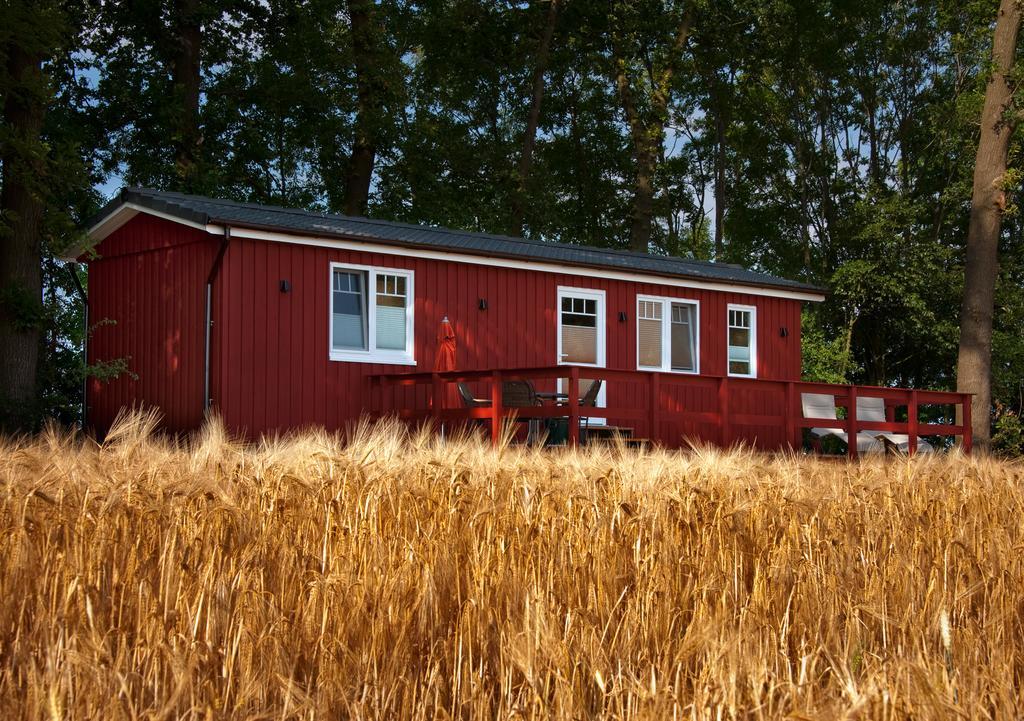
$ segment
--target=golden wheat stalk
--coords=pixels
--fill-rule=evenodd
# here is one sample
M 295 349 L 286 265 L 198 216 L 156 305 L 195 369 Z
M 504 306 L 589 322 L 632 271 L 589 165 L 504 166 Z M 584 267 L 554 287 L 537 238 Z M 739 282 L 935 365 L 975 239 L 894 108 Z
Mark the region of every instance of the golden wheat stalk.
M 605 447 L 552 451 L 514 446 L 509 436 L 497 451 L 472 434 L 412 432 L 393 422 L 360 425 L 345 435 L 311 431 L 240 443 L 215 420 L 188 442 L 158 436 L 156 415 L 124 415 L 102 445 L 52 427 L 36 437 L 0 441 L 0 717 L 41 719 L 236 718 L 468 719 L 685 718 L 1016 718 L 1024 714 L 1018 686 L 1024 678 L 1024 469 L 1020 464 L 956 455 L 840 462 L 699 447 L 680 452 Z

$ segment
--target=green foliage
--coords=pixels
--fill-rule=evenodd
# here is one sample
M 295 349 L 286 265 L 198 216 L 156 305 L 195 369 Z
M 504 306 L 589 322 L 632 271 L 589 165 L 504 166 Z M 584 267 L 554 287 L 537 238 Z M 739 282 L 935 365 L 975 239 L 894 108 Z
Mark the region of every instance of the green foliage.
M 635 90 L 639 117 L 657 134 L 651 246 L 663 253 L 706 260 L 713 256 L 715 202 L 723 204 L 724 260 L 829 287 L 828 300 L 803 315 L 804 374 L 810 379 L 953 388 L 963 264 L 977 136 L 996 0 L 822 3 L 763 0 L 716 2 L 562 0 L 545 71 L 532 171 L 522 189 L 517 174 L 548 3 L 472 0 L 384 0 L 373 4 L 372 48 L 354 44 L 346 0 L 196 1 L 188 19 L 182 15 L 189 3 L 56 3 L 42 6 L 53 22 L 32 24 L 23 12 L 0 24 L 0 38 L 48 48 L 48 87 L 29 89 L 49 98 L 43 138 L 22 148 L 27 163 L 45 159 L 47 170 L 36 183 L 48 204 L 42 245 L 45 289 L 41 315 L 25 307 L 23 316 L 44 329 L 47 367 L 40 371 L 43 406 L 64 417 L 80 393 L 82 374 L 126 373 L 126 366 L 84 368 L 79 301 L 66 269 L 52 258 L 103 200 L 93 188 L 119 181 L 340 212 L 357 121 L 356 59 L 369 52 L 373 98 L 366 118 L 377 144 L 369 213 L 376 217 L 506 232 L 512 200 L 523 200 L 525 227 L 531 237 L 616 248 L 628 247 L 635 178 L 634 144 L 614 75 L 621 68 Z M 995 398 L 1019 418 L 1024 381 L 1024 220 L 1018 211 L 1024 147 L 1015 137 L 1002 187 L 1007 193 L 994 333 L 993 379 Z M 174 164 L 184 105 L 173 79 L 181 44 L 177 28 L 191 17 L 201 23 L 199 136 L 194 174 L 183 180 Z M 688 41 L 677 47 L 677 30 L 691 12 Z M 0 143 L 21 142 L 4 127 Z M 725 182 L 715 190 L 719 165 Z
M 847 339 L 843 337 L 826 337 L 825 333 L 815 318 L 813 313 L 805 310 L 801 319 L 802 376 L 804 380 L 828 383 L 847 383 L 854 369 L 851 350 L 847 344 Z
M 995 432 L 992 438 L 993 449 L 999 454 L 1016 457 L 1024 456 L 1024 421 L 1018 413 L 997 403 L 995 425 Z

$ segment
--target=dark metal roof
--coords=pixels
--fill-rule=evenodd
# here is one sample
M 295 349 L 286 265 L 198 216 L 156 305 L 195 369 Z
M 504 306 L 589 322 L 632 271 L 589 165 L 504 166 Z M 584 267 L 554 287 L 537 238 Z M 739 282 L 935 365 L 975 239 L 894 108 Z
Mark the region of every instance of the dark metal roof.
M 735 265 L 561 243 L 340 215 L 313 212 L 275 206 L 236 202 L 186 194 L 138 188 L 126 188 L 104 208 L 90 224 L 92 228 L 114 213 L 123 203 L 130 203 L 200 225 L 215 224 L 266 230 L 305 236 L 345 239 L 397 246 L 613 270 L 659 276 L 772 288 L 816 294 L 825 292 L 820 287 L 748 270 Z

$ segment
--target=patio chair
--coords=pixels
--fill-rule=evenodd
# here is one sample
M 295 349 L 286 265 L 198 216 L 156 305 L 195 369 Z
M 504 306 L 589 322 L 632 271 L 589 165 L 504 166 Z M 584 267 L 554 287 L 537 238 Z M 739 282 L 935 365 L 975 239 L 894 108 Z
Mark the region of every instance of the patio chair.
M 528 380 L 510 380 L 502 382 L 502 406 L 506 408 L 527 408 L 543 405 L 537 394 L 534 384 Z M 533 442 L 539 434 L 540 423 L 538 419 L 532 418 L 530 419 L 519 419 L 528 422 L 527 429 L 527 443 Z
M 468 408 L 485 407 L 489 407 L 491 403 L 490 399 L 478 398 L 474 398 L 472 391 L 466 383 L 460 382 L 457 385 L 458 392 L 463 405 Z
M 857 413 L 858 419 L 871 422 L 887 422 L 884 398 L 874 397 L 857 397 Z M 905 453 L 909 452 L 910 435 L 886 431 L 867 430 L 866 433 L 880 440 L 892 448 Z M 918 436 L 918 452 L 928 453 L 934 451 L 932 445 Z
M 801 398 L 804 418 L 838 421 L 834 396 L 827 394 L 802 393 Z M 871 434 L 864 432 L 859 432 L 856 438 L 857 449 L 859 453 L 875 453 L 884 452 L 885 447 L 881 441 Z M 849 445 L 848 433 L 840 428 L 828 427 L 815 427 L 810 429 L 811 436 L 816 441 L 829 436 L 834 437 Z
M 591 381 L 589 386 L 586 391 L 580 399 L 581 413 L 580 421 L 582 429 L 584 433 L 584 441 L 586 438 L 586 433 L 589 429 L 589 417 L 582 415 L 582 409 L 596 407 L 598 396 L 600 392 L 603 381 L 599 379 Z

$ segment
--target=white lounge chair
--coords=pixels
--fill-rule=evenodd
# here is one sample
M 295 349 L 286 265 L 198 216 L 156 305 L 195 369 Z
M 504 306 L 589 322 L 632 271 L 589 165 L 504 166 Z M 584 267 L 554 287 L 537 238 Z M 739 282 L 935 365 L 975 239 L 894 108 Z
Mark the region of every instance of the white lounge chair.
M 834 396 L 826 394 L 802 393 L 801 397 L 804 419 L 838 420 Z M 871 434 L 864 432 L 859 432 L 856 439 L 858 453 L 884 453 L 885 449 L 883 442 Z M 849 443 L 847 432 L 840 428 L 830 427 L 815 427 L 810 429 L 811 436 L 818 439 L 832 435 L 845 443 Z
M 859 420 L 873 422 L 886 422 L 885 407 L 885 402 L 883 398 L 873 397 L 859 397 L 857 399 L 857 416 Z M 904 453 L 909 452 L 910 435 L 902 434 L 887 431 L 867 430 L 866 433 L 887 443 Z M 925 440 L 918 437 L 917 452 L 931 452 L 935 449 Z

